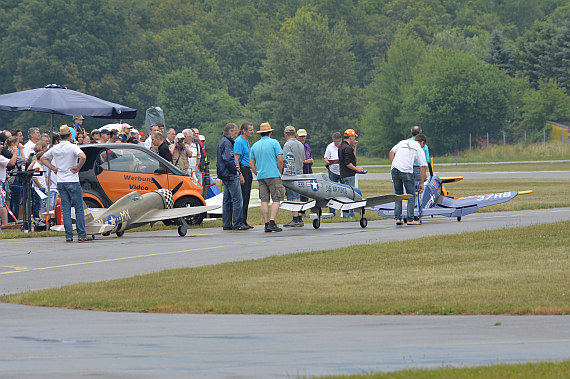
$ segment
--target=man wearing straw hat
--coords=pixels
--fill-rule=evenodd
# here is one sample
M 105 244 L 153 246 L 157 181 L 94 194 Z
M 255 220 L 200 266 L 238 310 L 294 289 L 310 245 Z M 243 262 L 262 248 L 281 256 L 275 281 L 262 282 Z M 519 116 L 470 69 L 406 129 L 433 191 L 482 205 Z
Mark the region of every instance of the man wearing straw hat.
M 261 139 L 254 144 L 251 148 L 250 155 L 250 167 L 252 171 L 257 177 L 259 185 L 259 192 L 261 203 L 260 207 L 265 224 L 265 232 L 278 232 L 283 231 L 275 222 L 280 203 L 284 198 L 284 193 L 281 178 L 284 166 L 283 159 L 283 152 L 278 141 L 270 137 L 273 130 L 268 122 L 260 124 L 260 129 L 257 133 L 261 134 Z M 268 204 L 270 197 L 273 201 L 270 212 Z
M 78 173 L 85 162 L 86 156 L 79 147 L 71 142 L 71 129 L 66 125 L 61 125 L 59 132 L 62 141 L 50 149 L 41 157 L 40 162 L 54 172 L 57 176 L 57 185 L 61 200 L 66 242 L 73 242 L 73 228 L 71 214 L 71 209 L 72 203 L 75 210 L 77 234 L 79 243 L 91 240 L 91 238 L 86 236 L 84 211 L 82 194 L 83 194 L 79 179 Z M 56 164 L 52 164 L 52 159 Z

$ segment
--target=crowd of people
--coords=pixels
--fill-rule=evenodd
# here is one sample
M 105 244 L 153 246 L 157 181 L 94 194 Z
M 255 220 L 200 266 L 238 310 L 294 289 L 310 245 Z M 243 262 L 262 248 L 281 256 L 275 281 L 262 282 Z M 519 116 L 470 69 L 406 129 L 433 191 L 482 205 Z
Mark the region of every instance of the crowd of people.
M 39 128 L 33 127 L 27 130 L 28 139 L 24 144 L 24 132 L 20 129 L 0 131 L 0 225 L 5 226 L 10 222 L 16 222 L 22 218 L 25 213 L 29 213 L 34 221 L 39 221 L 41 213 L 54 209 L 57 197 L 60 196 L 67 241 L 73 241 L 72 231 L 68 231 L 66 220 L 71 222 L 71 205 L 75 206 L 75 214 L 83 213 L 82 202 L 76 200 L 82 198 L 82 190 L 79 184 L 78 172 L 82 165 L 83 154 L 79 145 L 102 143 L 129 143 L 140 144 L 155 152 L 203 184 L 207 156 L 204 145 L 205 140 L 197 128 L 187 129 L 177 134 L 173 128 L 165 130 L 164 123 L 158 122 L 151 126 L 148 138 L 132 126 L 126 123 L 92 130 L 89 134 L 83 126 L 84 116 L 74 115 L 70 124 L 61 126 L 58 133 L 54 133 L 50 142 L 50 134 L 40 132 Z M 27 205 L 23 203 L 23 188 L 21 176 L 16 173 L 28 170 L 41 171 L 45 174 L 31 177 L 31 197 Z M 81 225 L 77 225 L 78 238 L 80 242 L 88 240 Z
M 24 132 L 19 129 L 0 132 L 0 220 L 3 226 L 7 224 L 10 216 L 15 222 L 22 216 L 22 185 L 20 177 L 9 173 L 20 170 L 44 171 L 45 175 L 32 177 L 32 194 L 30 214 L 35 218 L 48 209 L 52 210 L 59 194 L 65 218 L 71 224 L 70 209 L 73 203 L 77 215 L 82 214 L 81 190 L 78 173 L 86 157 L 78 145 L 101 143 L 130 143 L 141 144 L 173 164 L 203 184 L 206 159 L 205 140 L 197 128 L 188 128 L 179 133 L 159 122 L 152 125 L 148 136 L 127 124 L 121 124 L 117 127 L 95 129 L 88 133 L 83 126 L 84 116 L 75 115 L 70 125 L 62 125 L 58 133 L 54 133 L 52 139 L 35 127 L 28 129 L 28 140 L 24 145 Z M 217 150 L 217 174 L 223 186 L 223 230 L 248 230 L 254 228 L 247 222 L 253 177 L 257 176 L 261 211 L 266 233 L 283 231 L 275 222 L 280 203 L 286 198 L 290 201 L 307 201 L 291 189 L 284 190 L 281 175 L 311 174 L 314 159 L 307 141 L 307 130 L 288 125 L 284 129 L 285 143 L 283 147 L 272 137 L 275 130 L 266 122 L 261 124 L 257 132 L 261 138 L 251 146 L 249 141 L 255 133 L 252 123 L 243 122 L 240 128 L 232 122 L 225 125 Z M 411 137 L 396 144 L 389 152 L 394 193 L 412 195 L 405 214 L 408 225 L 419 224 L 418 218 L 414 216 L 415 193 L 422 193 L 429 154 L 425 136 L 418 125 L 411 128 Z M 335 132 L 324 153 L 329 180 L 355 187 L 355 174 L 365 171 L 357 165 L 356 154 L 358 136 L 354 129 L 346 129 L 343 134 Z M 302 212 L 292 211 L 292 220 L 283 227 L 304 227 Z M 395 204 L 396 225 L 402 225 L 402 201 Z M 77 225 L 79 241 L 88 240 L 83 226 Z M 72 233 L 65 221 L 66 240 L 73 241 Z M 341 212 L 343 218 L 354 218 L 353 210 Z

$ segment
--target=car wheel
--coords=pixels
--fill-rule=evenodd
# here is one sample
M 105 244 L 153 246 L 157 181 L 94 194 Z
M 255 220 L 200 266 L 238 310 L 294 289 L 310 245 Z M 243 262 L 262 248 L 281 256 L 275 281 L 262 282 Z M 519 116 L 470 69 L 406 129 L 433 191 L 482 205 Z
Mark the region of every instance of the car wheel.
M 180 208 L 190 206 L 203 206 L 203 204 L 198 198 L 190 196 L 184 196 L 175 201 L 174 206 L 176 208 Z M 205 217 L 206 217 L 206 213 L 202 213 L 198 214 L 195 214 L 184 218 L 188 225 L 200 225 Z
M 83 198 L 85 205 L 89 208 L 101 208 L 101 205 L 95 200 L 91 198 Z

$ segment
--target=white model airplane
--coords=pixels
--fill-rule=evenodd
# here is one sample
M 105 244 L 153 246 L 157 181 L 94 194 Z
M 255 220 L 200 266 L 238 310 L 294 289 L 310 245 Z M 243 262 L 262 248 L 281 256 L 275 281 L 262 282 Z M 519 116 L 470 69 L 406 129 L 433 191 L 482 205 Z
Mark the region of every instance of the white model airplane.
M 174 202 L 173 193 L 167 189 L 160 189 L 141 195 L 136 190 L 121 198 L 108 208 L 85 208 L 86 234 L 98 234 L 107 235 L 114 233 L 121 238 L 125 230 L 136 228 L 150 223 L 152 225 L 158 221 L 171 220 L 178 224 L 178 233 L 181 237 L 186 235 L 188 227 L 184 217 L 207 212 L 220 207 L 216 205 L 179 208 L 173 208 Z M 64 231 L 64 225 L 55 225 L 50 230 Z

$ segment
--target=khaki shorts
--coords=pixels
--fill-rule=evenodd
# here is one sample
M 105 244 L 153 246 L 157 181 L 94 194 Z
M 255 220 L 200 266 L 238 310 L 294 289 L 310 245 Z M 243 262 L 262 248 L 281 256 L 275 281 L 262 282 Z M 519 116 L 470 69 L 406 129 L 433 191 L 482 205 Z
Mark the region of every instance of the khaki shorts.
M 259 189 L 259 194 L 261 202 L 265 202 L 268 203 L 271 195 L 271 199 L 275 202 L 280 202 L 284 200 L 284 192 L 281 179 L 280 177 L 272 178 L 258 179 Z

